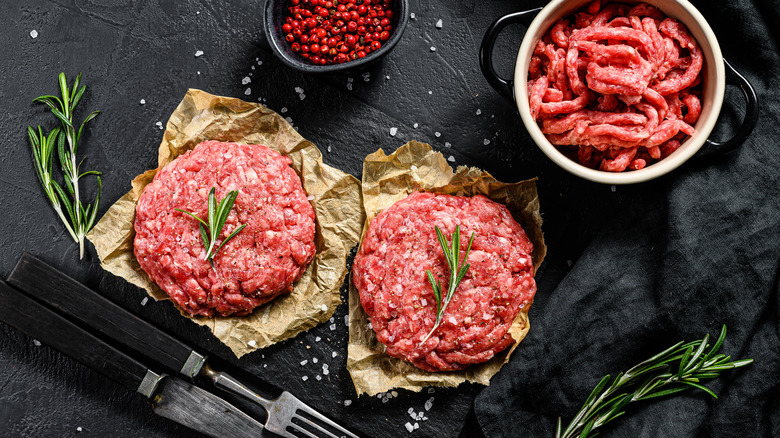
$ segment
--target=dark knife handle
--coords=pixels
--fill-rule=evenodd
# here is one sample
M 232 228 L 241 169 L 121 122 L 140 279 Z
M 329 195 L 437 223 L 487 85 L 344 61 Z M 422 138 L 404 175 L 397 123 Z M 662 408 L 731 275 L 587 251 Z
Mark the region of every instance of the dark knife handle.
M 199 372 L 205 358 L 180 341 L 160 330 L 58 270 L 33 256 L 25 252 L 20 258 L 8 279 L 8 283 L 40 301 L 45 303 L 61 313 L 69 316 L 109 338 L 152 360 L 156 361 L 169 370 L 181 373 L 191 378 Z
M 147 367 L 105 343 L 74 324 L 9 286 L 0 280 L 0 320 L 14 327 L 32 337 L 56 349 L 109 378 L 134 391 L 138 391 L 148 372 Z

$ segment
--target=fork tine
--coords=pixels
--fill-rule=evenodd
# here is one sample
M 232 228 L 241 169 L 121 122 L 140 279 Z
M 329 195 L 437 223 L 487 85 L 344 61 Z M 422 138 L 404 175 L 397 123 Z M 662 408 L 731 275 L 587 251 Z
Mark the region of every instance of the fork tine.
M 297 433 L 300 433 L 305 435 L 311 438 L 321 438 L 316 435 L 315 435 L 311 432 L 303 428 L 298 425 L 293 424 L 289 424 L 291 425 L 287 426 Z M 290 433 L 286 431 L 285 429 L 285 433 Z M 288 435 L 284 434 L 286 435 L 284 436 L 290 436 Z
M 350 432 L 343 427 L 336 423 L 331 420 L 322 414 L 304 404 L 307 409 L 303 411 L 320 421 L 336 429 L 341 433 L 346 436 L 350 438 L 359 438 L 358 436 Z
M 312 421 L 302 416 L 298 415 L 299 416 L 293 417 L 295 418 L 306 423 L 307 424 L 315 428 L 323 433 L 328 437 L 333 438 L 338 438 L 340 437 L 336 435 L 325 429 L 319 425 Z

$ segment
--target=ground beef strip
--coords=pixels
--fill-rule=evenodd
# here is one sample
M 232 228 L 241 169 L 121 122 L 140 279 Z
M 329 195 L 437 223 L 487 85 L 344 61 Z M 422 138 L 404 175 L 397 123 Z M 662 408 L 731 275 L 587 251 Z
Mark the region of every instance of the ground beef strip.
M 297 174 L 290 166 L 292 160 L 264 146 L 208 141 L 198 145 L 191 151 L 180 156 L 157 173 L 152 183 L 144 189 L 136 207 L 134 253 L 141 266 L 158 285 L 183 309 L 193 315 L 243 315 L 278 295 L 292 290 L 292 283 L 300 278 L 314 256 L 315 214 Z M 243 223 L 247 226 L 215 254 L 213 267 L 204 259 L 205 249 L 197 220 L 174 209 L 189 211 L 202 218 L 207 218 L 208 191 L 215 186 L 217 199 L 222 200 L 230 190 L 238 190 L 238 196 L 224 226 L 217 245 Z
M 522 228 L 512 217 L 507 208 L 483 196 L 465 197 L 416 192 L 384 210 L 372 220 L 354 263 L 353 281 L 360 294 L 361 304 L 369 316 L 378 340 L 387 346 L 387 354 L 410 362 L 422 369 L 430 371 L 451 371 L 488 360 L 514 342 L 508 331 L 520 310 L 530 305 L 536 289 L 531 258 L 532 245 Z M 449 240 L 458 224 L 461 228 L 461 258 L 472 232 L 476 234 L 468 261 L 471 265 L 444 314 L 441 325 L 423 345 L 419 343 L 433 326 L 436 318 L 436 301 L 426 275 L 426 269 L 443 280 L 443 292 L 447 289 L 448 268 L 433 227 L 439 226 Z

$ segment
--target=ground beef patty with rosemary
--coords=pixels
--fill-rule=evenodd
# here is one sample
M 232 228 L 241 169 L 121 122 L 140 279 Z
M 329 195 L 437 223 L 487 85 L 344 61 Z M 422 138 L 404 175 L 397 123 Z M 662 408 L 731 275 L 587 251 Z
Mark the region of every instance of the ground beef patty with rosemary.
M 161 170 L 144 190 L 136 206 L 134 253 L 141 266 L 149 275 L 175 302 L 192 315 L 243 315 L 280 294 L 291 291 L 293 282 L 299 279 L 313 258 L 315 251 L 315 214 L 297 174 L 290 166 L 292 160 L 264 146 L 207 141 L 175 159 Z M 206 251 L 197 219 L 174 209 L 191 212 L 201 218 L 208 218 L 208 193 L 213 186 L 218 200 L 237 189 L 238 195 L 219 236 L 218 244 L 243 224 L 247 225 L 213 257 L 213 268 L 205 258 Z
M 426 371 L 450 371 L 463 369 L 471 364 L 484 362 L 514 343 L 508 331 L 520 310 L 531 303 L 536 290 L 531 254 L 533 247 L 521 226 L 516 222 L 507 208 L 483 196 L 465 197 L 416 192 L 384 210 L 372 220 L 354 262 L 353 281 L 379 341 L 386 345 L 388 355 L 408 361 Z M 471 234 L 475 235 L 467 262 L 470 266 L 445 310 L 440 325 L 425 342 L 420 343 L 434 326 L 437 313 L 437 303 L 425 270 L 430 270 L 434 277 L 442 280 L 442 289 L 447 290 L 449 277 L 448 266 L 435 230 L 438 225 L 449 242 L 457 226 L 460 226 L 461 258 L 464 254 Z

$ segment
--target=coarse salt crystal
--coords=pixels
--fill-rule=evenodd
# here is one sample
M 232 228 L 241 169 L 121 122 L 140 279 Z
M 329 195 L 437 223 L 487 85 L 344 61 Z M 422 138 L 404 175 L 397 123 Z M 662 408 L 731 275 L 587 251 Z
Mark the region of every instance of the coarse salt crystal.
M 39 35 L 37 30 L 31 30 L 30 33 L 30 37 L 34 39 L 38 37 L 38 35 Z
M 258 60 L 257 63 L 258 66 L 262 66 L 263 65 L 263 61 L 262 60 Z
M 251 94 L 251 88 L 249 87 L 245 90 L 244 94 L 248 96 L 249 95 Z
M 351 405 L 352 403 L 352 401 L 350 400 L 344 400 L 344 406 L 346 407 Z
M 414 426 L 410 423 L 408 421 L 405 425 L 405 427 L 409 433 L 412 433 L 414 429 Z
M 416 127 L 417 129 L 419 125 L 418 123 L 414 123 L 413 127 L 416 129 Z
M 315 378 L 318 382 L 319 381 L 323 378 L 319 375 L 316 375 Z
M 77 432 L 81 432 L 83 431 L 82 426 L 81 428 L 80 426 L 76 428 Z
M 145 99 L 141 99 L 140 102 L 141 105 L 145 105 L 146 102 Z
M 312 363 L 318 363 L 318 359 L 316 358 L 312 358 Z
M 344 318 L 344 322 L 346 326 L 349 326 L 349 315 L 345 315 Z
M 393 390 L 394 391 L 391 391 L 392 398 L 393 396 L 394 398 L 398 396 L 398 392 Z
M 374 330 L 373 329 L 373 327 L 370 321 L 367 325 L 368 329 Z
M 389 77 L 391 76 L 387 75 L 384 77 L 388 80 L 391 78 Z
M 334 358 L 338 356 L 338 353 L 334 351 L 333 353 L 332 351 L 332 358 Z
M 256 341 L 254 340 L 249 340 L 247 344 L 251 347 L 255 347 L 256 345 Z
M 199 50 L 198 49 L 195 53 L 195 57 L 199 57 L 203 55 L 204 53 L 203 51 Z
M 455 159 L 453 155 L 451 155 L 448 157 L 448 161 L 451 162 L 455 162 Z
M 331 150 L 331 146 L 328 146 L 327 148 L 327 152 L 330 153 L 332 149 Z
M 305 366 L 308 362 L 308 360 L 304 360 L 300 362 L 301 367 L 302 366 Z
M 36 347 L 40 347 L 42 345 L 41 342 L 36 339 L 33 339 L 33 343 Z
M 349 83 L 347 83 L 347 89 L 350 91 L 352 91 L 353 87 L 351 82 Z
M 443 26 L 443 20 L 441 19 L 439 19 L 436 24 L 435 27 L 439 29 L 441 29 Z
M 416 16 L 415 13 L 410 13 L 410 19 L 414 20 L 415 18 L 416 20 Z
M 312 201 L 315 199 L 314 196 L 310 195 L 307 198 L 307 200 Z M 326 307 L 326 306 L 323 305 L 324 308 L 325 306 L 325 309 L 322 310 L 326 310 Z
M 329 320 L 330 323 L 334 323 L 335 321 L 335 317 L 331 317 Z
M 327 369 L 323 369 L 323 372 L 322 370 L 323 375 L 327 375 L 329 374 L 329 370 Z
M 288 117 L 285 118 L 285 122 L 286 121 L 290 124 L 294 123 L 293 122 L 292 118 L 288 116 Z
M 321 309 L 323 312 L 327 311 L 328 308 L 327 305 L 323 304 L 321 307 Z
M 436 47 L 432 46 L 431 45 L 430 50 L 431 52 L 435 52 L 437 50 Z
M 303 376 L 300 378 L 304 381 L 307 381 L 308 380 L 308 376 Z
M 446 142 L 445 143 L 445 147 L 447 148 L 451 148 L 452 145 L 450 144 L 452 143 Z
M 427 392 L 430 394 L 435 393 L 435 388 L 431 387 L 432 388 L 429 388 Z M 433 401 L 433 397 L 429 400 Z
M 488 139 L 484 139 L 483 142 L 484 145 L 488 145 L 490 144 L 490 140 Z
M 427 306 L 427 300 L 423 298 L 421 300 L 421 305 L 423 306 Z
M 481 109 L 478 108 L 476 111 L 476 115 L 481 115 L 482 113 Z
M 415 430 L 419 428 L 419 424 L 416 422 L 413 427 Z
M 331 324 L 329 328 L 330 328 L 331 332 L 332 331 L 336 330 L 336 324 L 334 323 L 335 324 Z
M 282 107 L 281 111 L 279 111 L 283 114 L 287 112 L 288 111 L 287 107 Z
M 247 76 L 242 79 L 242 85 L 245 85 L 250 83 L 251 82 L 251 78 L 248 76 Z
M 295 87 L 294 89 L 296 93 L 300 94 L 304 93 L 304 90 L 300 87 Z
M 414 413 L 414 408 L 410 407 L 407 412 L 407 413 L 411 415 L 412 414 Z
M 432 95 L 432 90 L 428 90 L 428 94 L 431 95 Z
M 144 297 L 142 301 L 141 300 L 141 305 L 144 306 L 148 303 L 148 297 Z
M 616 192 L 616 186 L 614 185 L 613 184 L 610 188 L 612 192 Z
M 389 399 L 387 397 L 383 397 L 382 399 L 382 403 L 387 403 Z
M 201 72 L 199 71 L 197 71 L 197 75 L 201 75 Z
M 418 169 L 419 168 L 415 165 L 412 165 L 411 168 L 412 171 L 417 171 Z
M 298 95 L 300 96 L 299 97 L 301 101 L 305 99 L 306 97 L 306 95 L 302 93 Z
M 321 341 L 321 337 L 317 336 L 315 339 L 315 342 L 319 342 Z
M 435 137 L 441 137 L 441 133 L 437 131 L 437 132 L 434 133 Z
M 434 397 L 431 397 L 425 402 L 424 407 L 426 411 L 428 411 L 432 408 L 433 400 L 434 402 Z
M 395 136 L 397 133 L 398 129 L 395 127 L 391 127 L 389 132 L 391 136 Z

